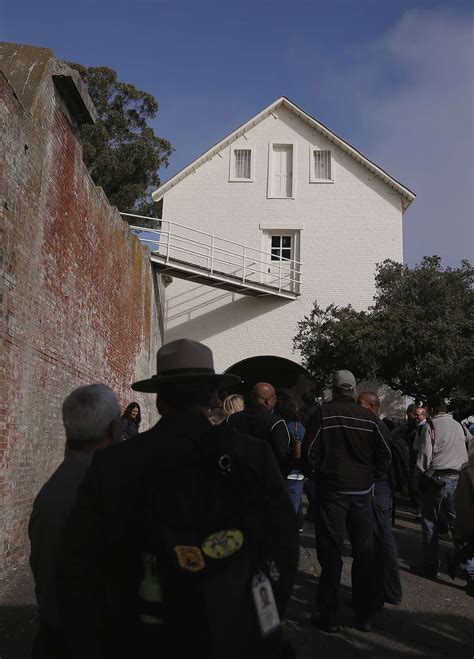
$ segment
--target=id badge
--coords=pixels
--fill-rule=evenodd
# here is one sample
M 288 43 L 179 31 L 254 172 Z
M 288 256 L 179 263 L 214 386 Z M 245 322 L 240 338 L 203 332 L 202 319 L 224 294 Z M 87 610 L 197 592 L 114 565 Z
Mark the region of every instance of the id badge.
M 252 579 L 252 593 L 256 609 L 260 627 L 263 637 L 267 636 L 280 627 L 280 620 L 278 610 L 275 601 L 272 587 L 270 582 L 266 575 L 260 572 Z

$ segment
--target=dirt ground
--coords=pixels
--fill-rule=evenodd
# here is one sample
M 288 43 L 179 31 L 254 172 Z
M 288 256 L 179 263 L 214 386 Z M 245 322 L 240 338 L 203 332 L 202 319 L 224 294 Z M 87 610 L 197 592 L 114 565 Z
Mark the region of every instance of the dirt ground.
M 297 659 L 398 659 L 405 657 L 438 659 L 444 657 L 452 659 L 474 659 L 474 598 L 465 595 L 463 580 L 452 581 L 445 573 L 435 582 L 408 573 L 409 565 L 419 559 L 421 540 L 420 528 L 409 509 L 400 503 L 397 513 L 395 531 L 399 550 L 404 596 L 401 606 L 387 606 L 380 615 L 373 632 L 368 634 L 355 630 L 350 605 L 350 546 L 346 545 L 346 555 L 342 581 L 341 632 L 331 636 L 312 627 L 308 622 L 319 572 L 314 547 L 314 529 L 311 521 L 305 521 L 305 530 L 301 537 L 300 565 L 291 603 L 285 621 L 286 634 L 295 648 Z M 37 622 L 33 585 L 28 565 L 24 564 L 0 583 L 0 659 L 29 659 Z M 450 545 L 448 541 L 442 541 L 442 558 Z

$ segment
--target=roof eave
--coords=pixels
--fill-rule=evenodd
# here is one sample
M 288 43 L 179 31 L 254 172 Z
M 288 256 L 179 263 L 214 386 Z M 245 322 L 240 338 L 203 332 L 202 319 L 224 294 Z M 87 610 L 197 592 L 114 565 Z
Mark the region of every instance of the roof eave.
M 417 196 L 413 192 L 367 158 L 354 147 L 337 135 L 323 124 L 307 113 L 286 97 L 282 96 L 254 117 L 249 120 L 192 162 L 152 193 L 153 202 L 158 202 L 168 191 L 195 170 L 213 157 L 217 153 L 237 139 L 249 129 L 261 121 L 273 112 L 281 105 L 285 105 L 302 119 L 311 125 L 327 139 L 349 154 L 360 163 L 400 194 L 402 202 L 403 213 Z

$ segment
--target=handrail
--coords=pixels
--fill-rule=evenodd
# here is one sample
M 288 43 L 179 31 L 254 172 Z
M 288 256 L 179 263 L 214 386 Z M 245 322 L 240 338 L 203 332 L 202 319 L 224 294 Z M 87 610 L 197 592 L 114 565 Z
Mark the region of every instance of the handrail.
M 248 249 L 259 252 L 263 254 L 267 254 L 266 252 L 238 242 L 199 230 L 192 227 L 185 226 L 173 221 L 165 219 L 152 218 L 140 215 L 136 215 L 128 213 L 120 213 L 121 215 L 129 217 L 135 217 L 148 220 L 155 219 L 162 224 L 165 223 L 191 231 L 207 236 L 211 238 L 214 236 L 220 240 Z M 167 231 L 162 229 L 157 230 L 144 227 L 135 226 L 130 228 L 140 229 L 144 231 Z M 287 259 L 294 261 L 295 263 L 302 264 L 294 259 Z
M 225 242 L 241 247 L 245 247 L 245 249 L 251 250 L 268 256 L 267 252 L 255 248 L 223 237 L 212 234 L 190 227 L 185 226 L 170 220 L 159 220 L 162 224 L 166 223 L 174 227 L 178 227 L 190 231 L 204 235 L 212 239 L 213 237 Z M 163 228 L 159 229 L 154 229 L 137 225 L 131 225 L 131 228 L 137 230 L 162 234 L 166 234 L 170 232 Z M 127 213 L 119 213 L 122 215 L 130 217 L 136 217 L 150 220 L 146 216 L 134 215 Z M 300 265 L 302 263 L 294 259 L 289 259 L 285 257 L 281 257 L 282 260 L 288 260 Z M 184 239 L 184 236 L 178 236 Z
M 140 241 L 149 247 L 151 253 L 162 257 L 167 265 L 174 260 L 207 270 L 212 275 L 234 276 L 248 284 L 267 285 L 280 291 L 298 293 L 302 278 L 300 261 L 282 256 L 277 260 L 271 260 L 271 254 L 238 242 L 168 220 L 158 220 L 161 224 L 159 229 L 150 228 L 133 224 L 129 227 L 135 232 L 151 234 L 152 237 L 139 237 Z M 149 220 L 149 217 L 128 213 L 121 213 L 122 216 Z M 203 236 L 206 240 L 199 240 Z M 233 246 L 239 249 L 228 248 Z
M 190 238 L 183 236 L 173 236 L 180 241 L 197 245 L 201 247 L 210 248 L 221 253 L 240 258 L 242 256 L 223 248 L 211 245 L 209 246 L 198 242 L 192 238 Z M 294 264 L 300 264 L 293 259 L 285 257 L 281 257 L 275 264 L 275 267 L 285 261 Z M 141 241 L 166 247 L 167 244 L 163 245 L 160 241 L 142 238 Z M 174 244 L 174 248 L 182 251 L 186 251 L 200 256 L 205 257 L 205 254 L 200 254 L 197 252 L 192 252 Z M 131 229 L 143 232 L 148 232 L 147 227 L 131 226 Z M 253 263 L 260 263 L 266 266 L 272 264 L 266 260 L 256 259 Z M 295 266 L 287 268 L 283 266 L 285 270 L 289 271 L 296 270 Z M 170 235 L 168 231 L 158 232 L 165 236 Z M 259 250 L 254 250 L 254 248 L 249 248 L 255 251 L 264 254 L 268 257 L 268 254 Z M 231 262 L 227 262 L 222 259 L 223 263 L 232 264 Z M 227 240 L 225 239 L 217 238 L 220 240 Z M 212 238 L 216 238 L 214 235 Z

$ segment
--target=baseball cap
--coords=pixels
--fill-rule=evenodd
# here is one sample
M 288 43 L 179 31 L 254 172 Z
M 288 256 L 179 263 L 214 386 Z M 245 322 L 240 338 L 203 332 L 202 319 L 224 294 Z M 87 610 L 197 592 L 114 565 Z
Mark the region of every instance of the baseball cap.
M 349 390 L 354 390 L 356 387 L 356 381 L 354 376 L 351 371 L 345 370 L 339 370 L 334 373 L 332 382 L 333 386 L 340 389 Z

